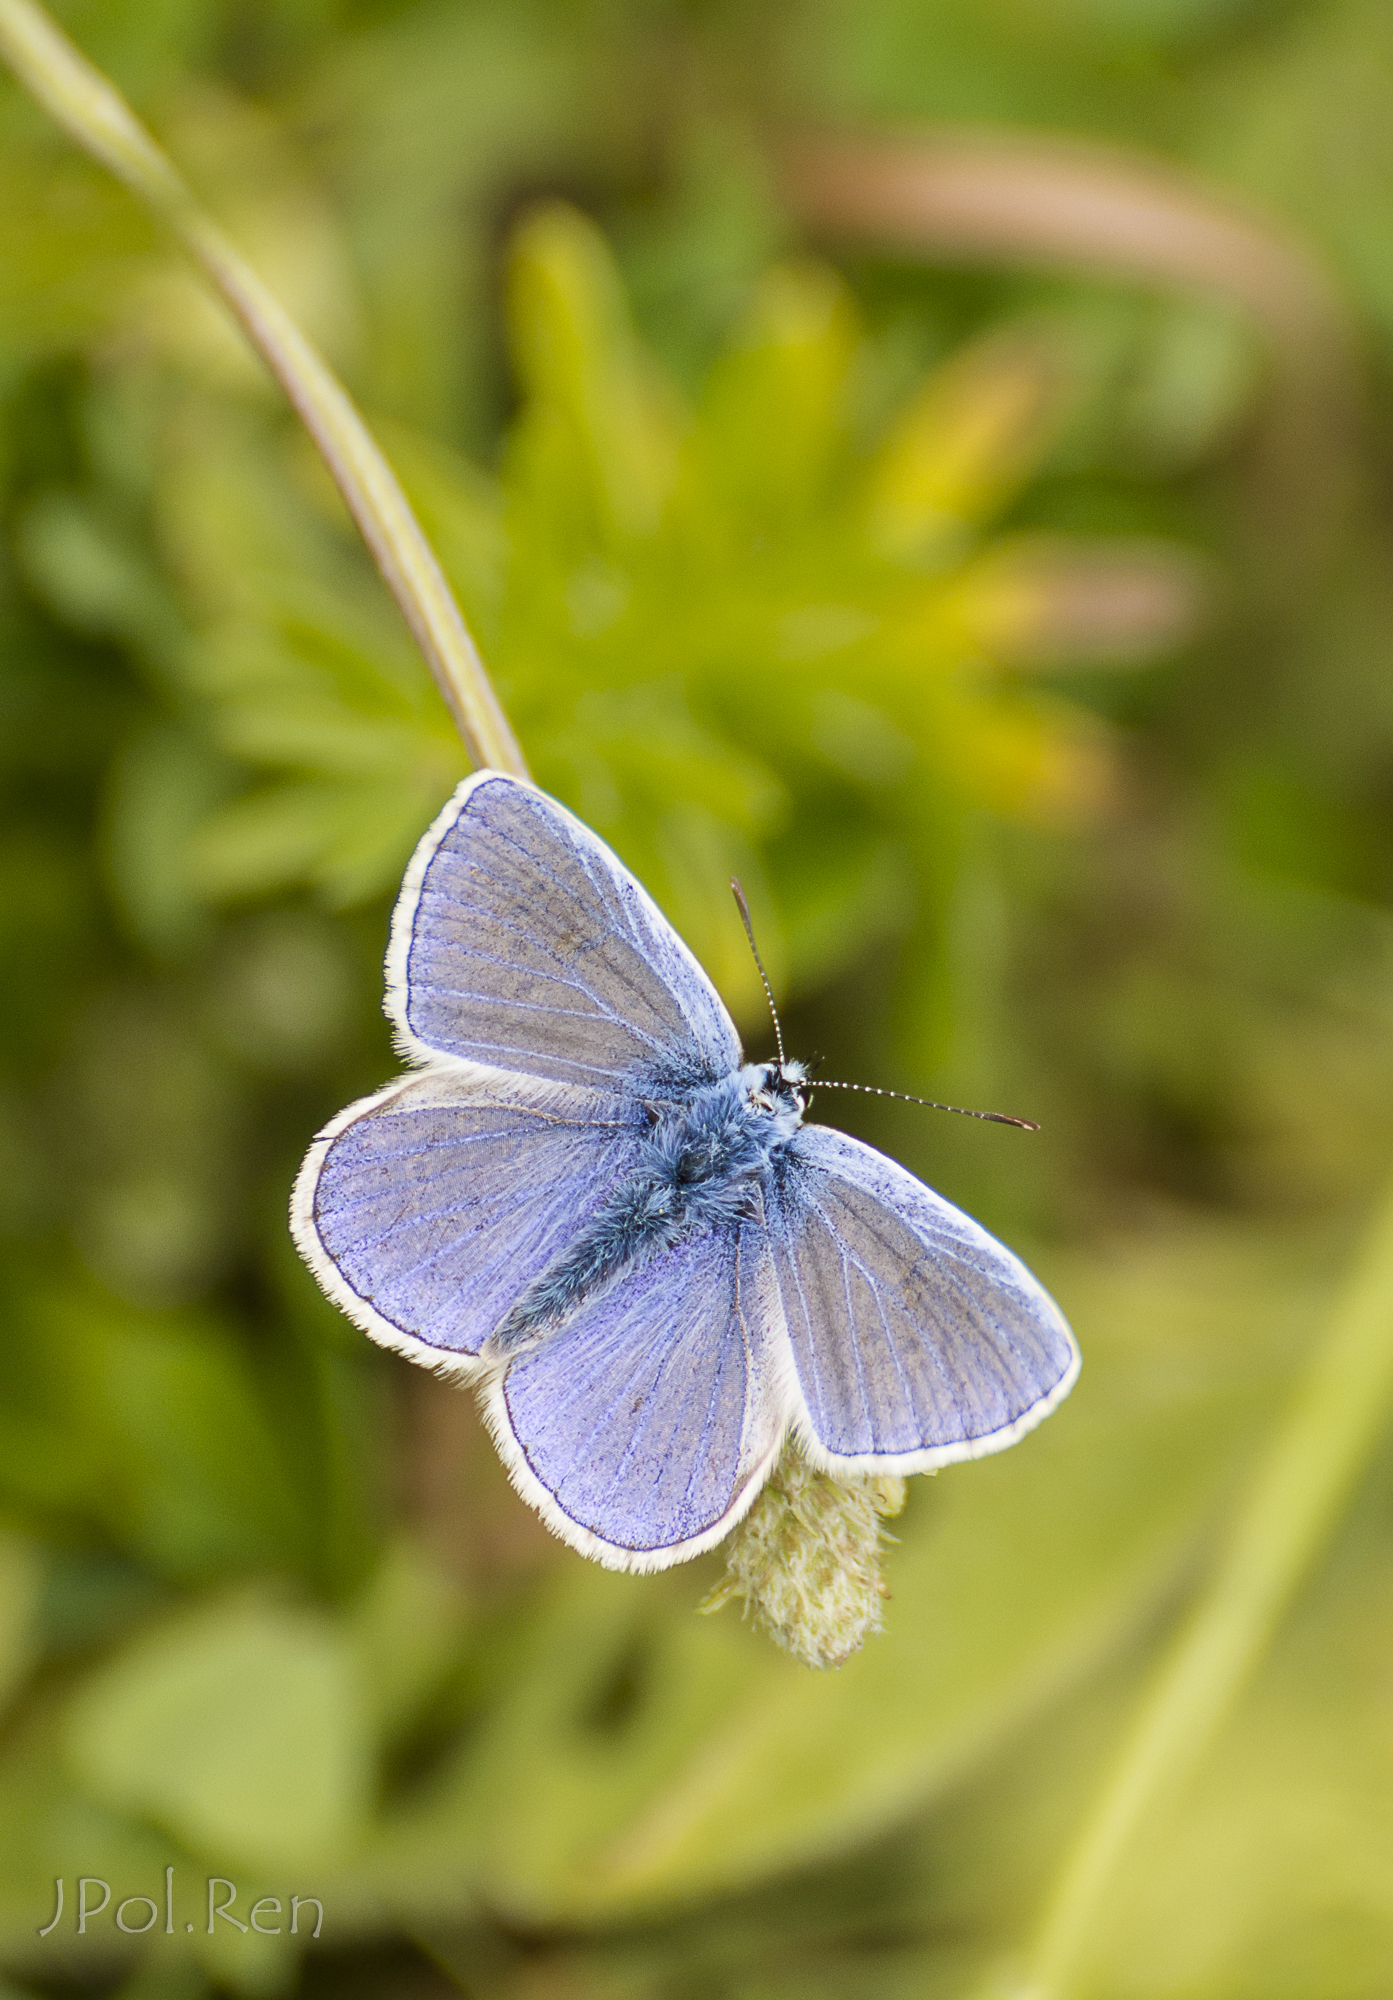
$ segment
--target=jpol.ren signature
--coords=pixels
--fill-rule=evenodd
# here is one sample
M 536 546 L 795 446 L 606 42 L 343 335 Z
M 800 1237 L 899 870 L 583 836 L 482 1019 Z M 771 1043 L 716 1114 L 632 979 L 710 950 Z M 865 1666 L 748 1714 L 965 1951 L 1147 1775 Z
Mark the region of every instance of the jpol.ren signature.
M 47 1937 L 57 1930 L 67 1908 L 77 1934 L 86 1935 L 89 1923 L 103 1915 L 126 1935 L 146 1935 L 161 1925 L 164 1935 L 174 1935 L 177 1928 L 192 1934 L 196 1924 L 187 1918 L 176 1925 L 173 1866 L 165 1867 L 162 1897 L 142 1893 L 128 1896 L 112 1906 L 112 1885 L 100 1877 L 78 1876 L 73 1901 L 68 1905 L 65 1877 L 55 1878 L 55 1905 L 51 1919 L 37 1930 L 40 1937 Z M 245 1919 L 233 1913 L 239 1890 L 228 1878 L 206 1877 L 206 1934 L 214 1935 L 219 1920 L 241 1932 L 275 1937 L 284 1934 L 319 1937 L 323 1920 L 323 1902 L 315 1896 L 262 1896 L 248 1907 Z

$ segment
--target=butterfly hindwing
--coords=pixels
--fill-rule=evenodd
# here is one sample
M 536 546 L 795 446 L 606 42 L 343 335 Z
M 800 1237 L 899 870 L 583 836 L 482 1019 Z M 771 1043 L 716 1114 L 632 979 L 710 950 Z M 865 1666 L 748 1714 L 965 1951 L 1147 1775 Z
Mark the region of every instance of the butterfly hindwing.
M 804 1126 L 786 1151 L 771 1194 L 769 1217 L 778 1281 L 802 1404 L 799 1425 L 816 1457 L 851 1468 L 920 1471 L 1005 1448 L 1043 1418 L 1069 1390 L 1078 1368 L 1077 1347 L 1057 1308 L 1020 1261 L 973 1221 L 882 1154 L 828 1127 Z
M 751 1503 L 770 1467 L 786 1429 L 788 1402 L 783 1357 L 782 1327 L 767 1236 L 757 1219 L 726 1230 L 704 1232 L 637 1266 L 510 1362 L 488 1389 L 488 1418 L 515 1482 L 552 1528 L 573 1546 L 612 1568 L 659 1569 L 690 1558 L 722 1537 Z
M 711 982 L 646 893 L 598 837 L 559 805 L 520 780 L 485 771 L 465 781 L 419 846 L 408 871 L 395 915 L 388 959 L 388 1009 L 405 1050 L 424 1059 L 451 1057 L 532 1076 L 615 1091 L 678 1092 L 729 1073 L 740 1060 L 738 1035 Z
M 549 1264 L 635 1158 L 647 1120 L 633 1100 L 444 1064 L 412 1076 L 342 1113 L 311 1147 L 297 1184 L 291 1220 L 297 1243 L 329 1295 L 378 1341 L 434 1365 L 453 1362 L 462 1373 L 526 1282 Z

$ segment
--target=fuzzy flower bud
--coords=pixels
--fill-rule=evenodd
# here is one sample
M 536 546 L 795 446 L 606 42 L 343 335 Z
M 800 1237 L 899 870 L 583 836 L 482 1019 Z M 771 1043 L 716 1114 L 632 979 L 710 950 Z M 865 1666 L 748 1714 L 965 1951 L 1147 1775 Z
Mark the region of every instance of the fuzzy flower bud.
M 812 1668 L 836 1667 L 860 1649 L 869 1635 L 882 1629 L 881 1605 L 888 1593 L 881 1575 L 881 1544 L 889 1539 L 879 1523 L 901 1511 L 905 1498 L 904 1479 L 887 1475 L 831 1475 L 814 1469 L 792 1444 L 785 1451 L 754 1507 L 726 1542 L 727 1575 L 698 1608 L 712 1614 L 737 1597 L 774 1642 Z

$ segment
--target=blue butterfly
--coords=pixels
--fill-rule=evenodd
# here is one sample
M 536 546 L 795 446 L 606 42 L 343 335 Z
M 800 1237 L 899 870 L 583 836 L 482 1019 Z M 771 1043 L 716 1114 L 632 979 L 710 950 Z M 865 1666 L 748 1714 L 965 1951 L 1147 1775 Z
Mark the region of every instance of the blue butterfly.
M 379 1343 L 480 1388 L 487 1420 L 515 1485 L 559 1537 L 608 1568 L 661 1570 L 717 1544 L 751 1506 L 791 1430 L 814 1465 L 841 1472 L 919 1473 L 1009 1447 L 1067 1395 L 1079 1367 L 1077 1346 L 1054 1304 L 1012 1253 L 894 1162 L 839 1131 L 802 1122 L 810 1083 L 798 1062 L 744 1063 L 736 1028 L 707 976 L 639 884 L 590 830 L 530 784 L 485 769 L 463 783 L 414 853 L 392 921 L 385 1006 L 412 1072 L 339 1114 L 314 1141 L 295 1186 L 291 1229 L 326 1294 Z

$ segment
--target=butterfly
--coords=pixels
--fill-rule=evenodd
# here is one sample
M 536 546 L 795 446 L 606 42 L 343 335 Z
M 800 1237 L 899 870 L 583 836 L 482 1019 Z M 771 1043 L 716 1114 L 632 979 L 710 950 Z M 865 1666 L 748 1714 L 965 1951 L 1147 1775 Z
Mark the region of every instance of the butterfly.
M 791 1432 L 814 1465 L 835 1472 L 920 1473 L 1009 1447 L 1047 1415 L 1073 1386 L 1079 1351 L 1056 1306 L 1014 1254 L 892 1160 L 837 1130 L 805 1122 L 809 1074 L 797 1061 L 746 1063 L 734 1023 L 704 971 L 640 885 L 593 832 L 530 783 L 484 769 L 464 781 L 415 850 L 393 915 L 384 1007 L 412 1071 L 336 1116 L 312 1144 L 295 1186 L 290 1224 L 299 1249 L 327 1295 L 378 1343 L 479 1388 L 487 1422 L 516 1488 L 564 1542 L 610 1568 L 649 1572 L 689 1559 L 721 1541 L 752 1504 Z

